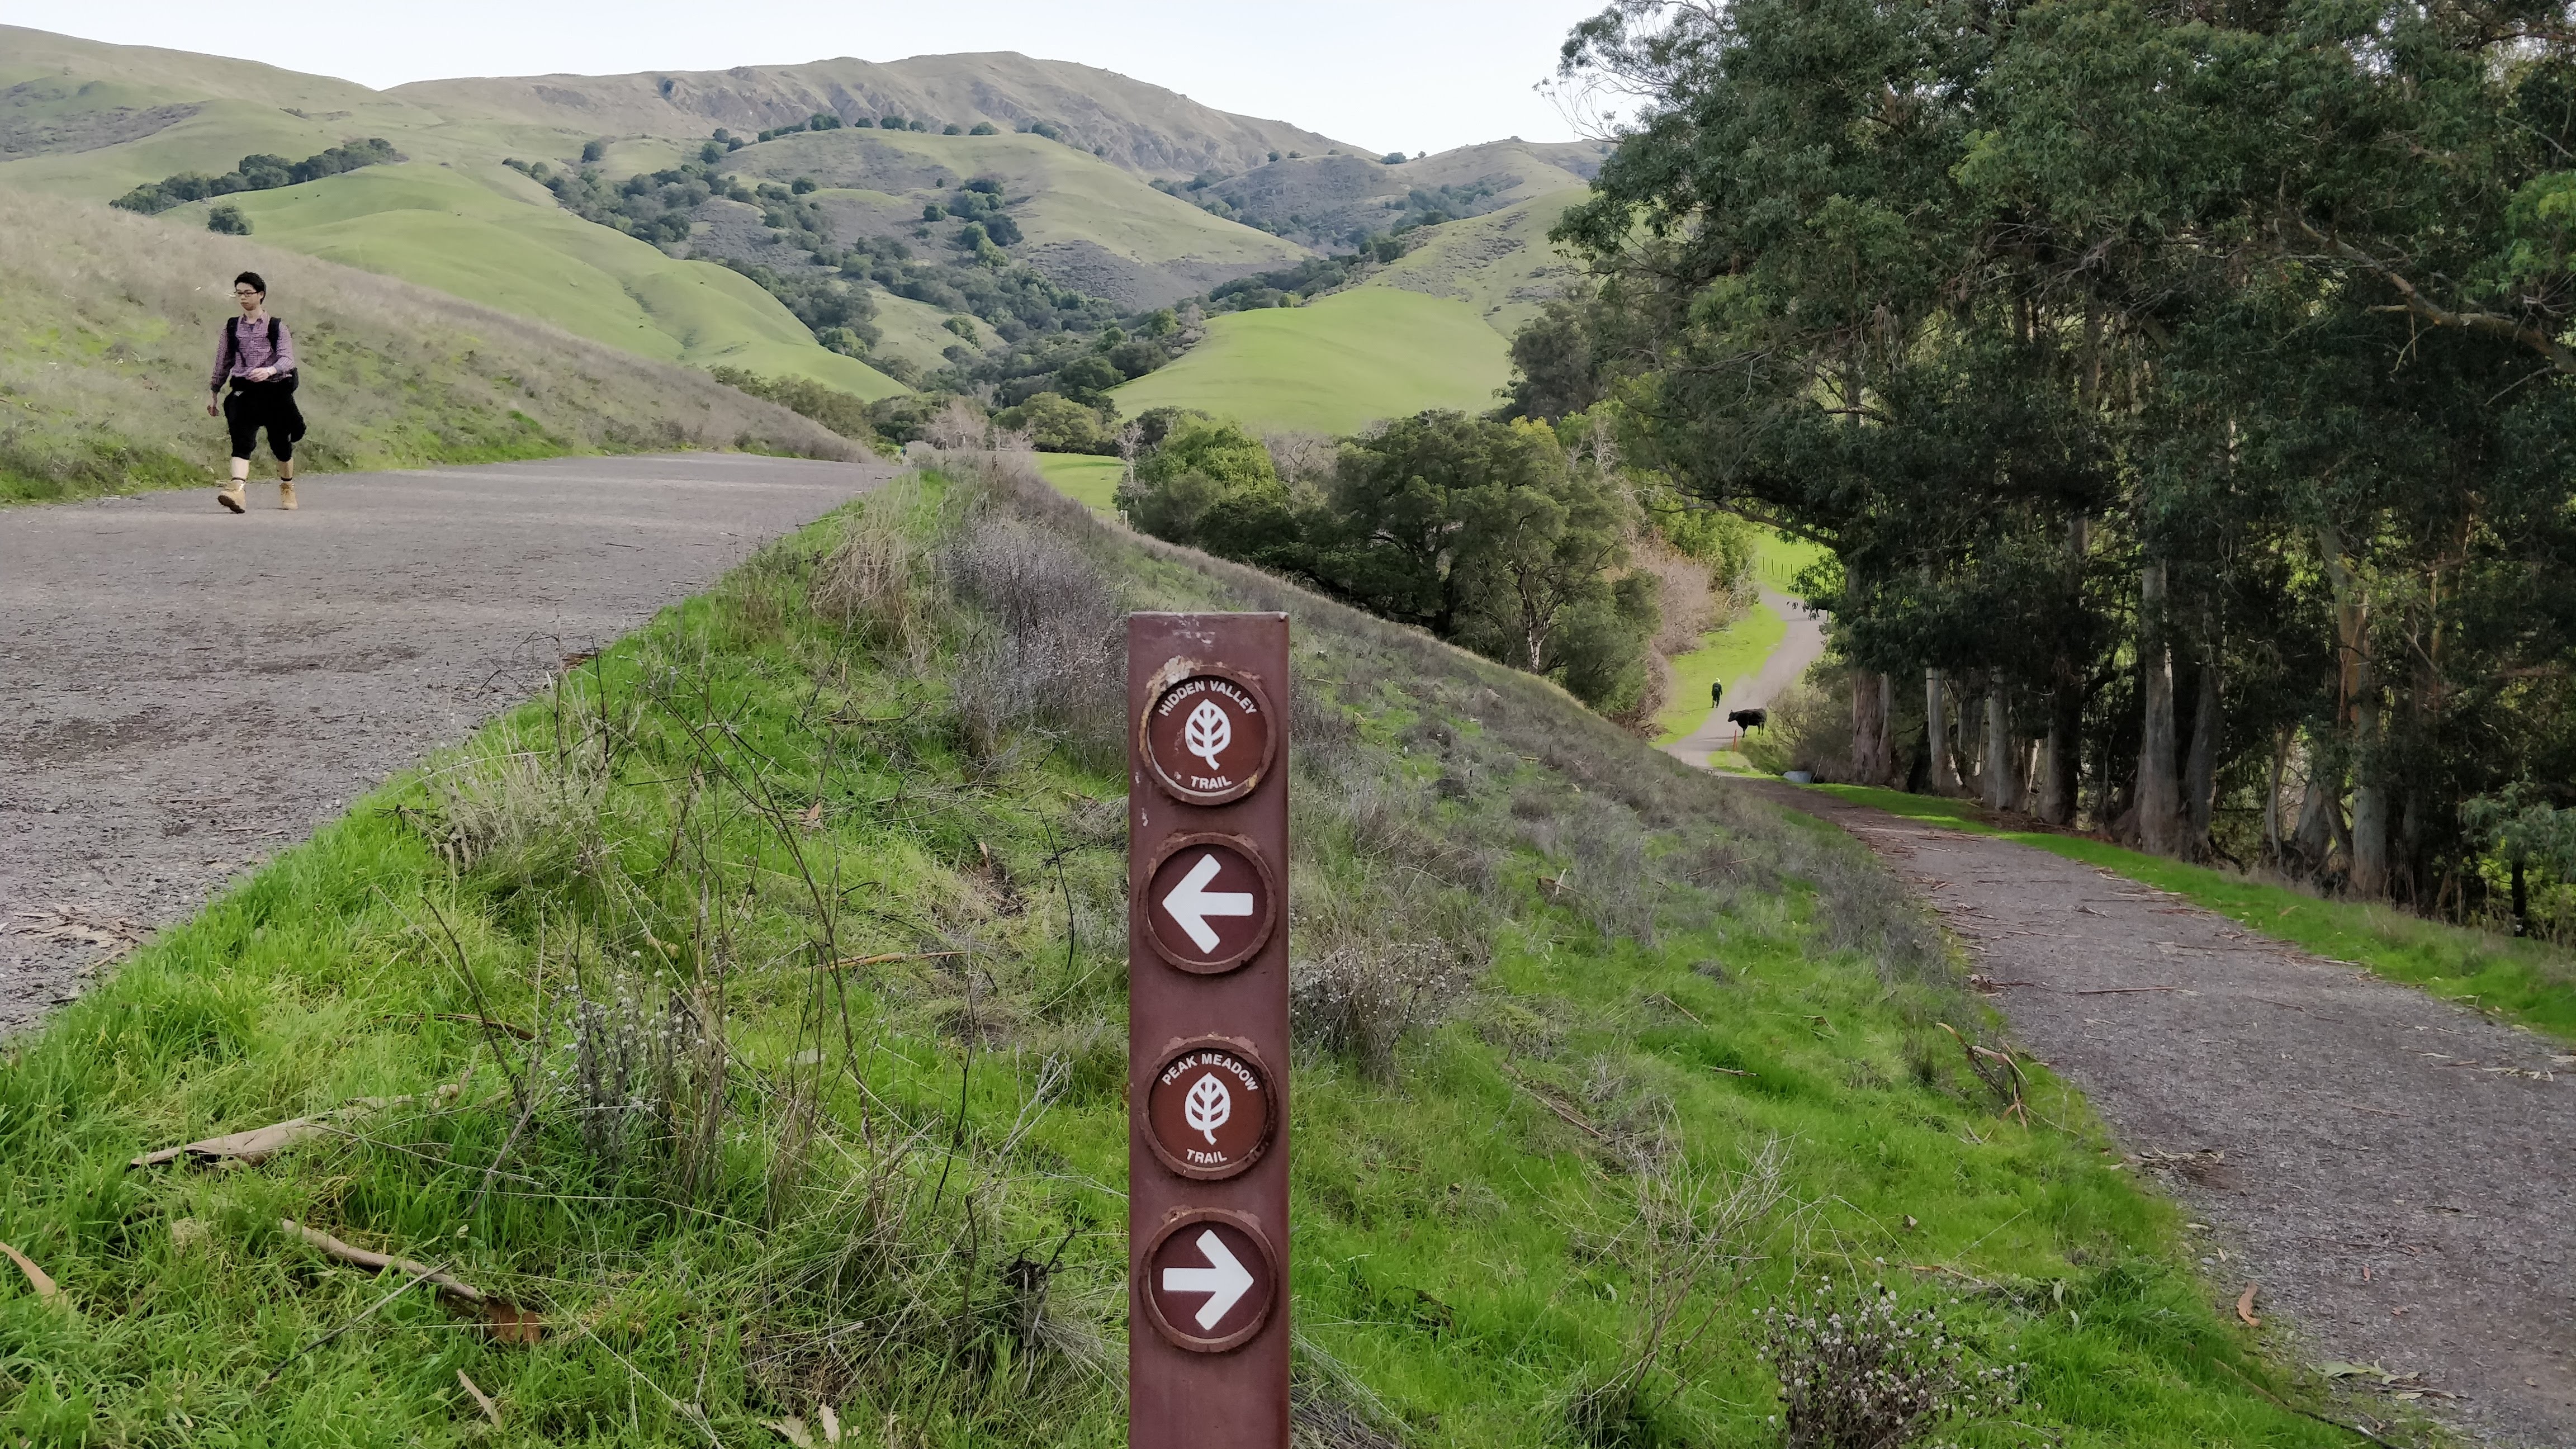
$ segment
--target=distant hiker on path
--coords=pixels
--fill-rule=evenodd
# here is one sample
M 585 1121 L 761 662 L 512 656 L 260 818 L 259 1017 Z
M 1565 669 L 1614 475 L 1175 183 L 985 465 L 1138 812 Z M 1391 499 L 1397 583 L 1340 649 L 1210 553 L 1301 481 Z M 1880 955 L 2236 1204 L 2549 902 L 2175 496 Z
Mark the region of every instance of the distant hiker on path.
M 306 429 L 296 405 L 297 366 L 291 333 L 265 310 L 265 283 L 258 273 L 245 271 L 235 279 L 234 294 L 241 316 L 227 320 L 222 328 L 210 382 L 209 417 L 221 414 L 228 423 L 231 445 L 230 481 L 217 497 L 221 506 L 235 514 L 243 513 L 250 460 L 263 427 L 278 465 L 281 509 L 292 510 L 297 506 L 293 486 L 293 448 Z M 223 396 L 228 380 L 233 391 Z
M 1721 704 L 1723 687 L 1722 680 L 1712 682 L 1710 694 L 1712 710 L 1717 709 Z

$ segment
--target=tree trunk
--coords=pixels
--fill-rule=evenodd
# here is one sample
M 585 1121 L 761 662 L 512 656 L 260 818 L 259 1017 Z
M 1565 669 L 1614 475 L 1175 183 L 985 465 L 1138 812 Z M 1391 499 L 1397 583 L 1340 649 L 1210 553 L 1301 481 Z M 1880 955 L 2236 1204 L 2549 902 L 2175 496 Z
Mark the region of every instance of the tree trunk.
M 2214 811 L 2215 781 L 2214 777 L 2221 712 L 2221 672 L 2212 642 L 2198 669 L 2198 692 L 2183 784 L 2188 817 L 2187 850 L 2193 858 L 2204 858 L 2212 853 L 2211 829 Z
M 1888 677 L 1875 671 L 1856 668 L 1851 671 L 1853 737 L 1851 767 L 1853 779 L 1861 785 L 1885 786 L 1892 774 Z
M 1926 730 L 1929 774 L 1928 787 L 1930 793 L 1943 796 L 1956 795 L 1958 784 L 1950 742 L 1944 673 L 1938 669 L 1926 669 Z
M 2340 783 L 2332 763 L 2319 752 L 2312 739 L 2307 750 L 2308 778 L 2294 838 L 2300 872 L 2311 877 L 2323 876 L 2340 832 Z
M 2285 727 L 2276 732 L 2276 740 L 2268 775 L 2262 826 L 2261 860 L 2274 869 L 2281 868 L 2283 860 L 2283 841 L 2281 831 L 2281 792 L 2291 738 L 2290 731 Z
M 2176 735 L 2171 654 L 2165 627 L 2166 565 L 2156 562 L 2145 565 L 2141 573 L 2139 650 L 2142 681 L 2143 723 L 2135 798 L 2137 838 L 2142 849 L 2161 855 L 2177 855 L 2181 844 L 2181 794 L 2176 775 Z
M 2066 733 L 2053 721 L 2043 743 L 2035 811 L 2047 823 L 2063 826 L 2072 822 L 2074 792 L 2070 776 Z
M 1998 812 L 2009 810 L 2016 801 L 2018 782 L 2010 733 L 2009 707 L 2004 678 L 2000 669 L 1989 672 L 1986 703 L 1985 800 L 1989 808 Z
M 2390 827 L 2387 790 L 2381 779 L 2378 746 L 2382 710 L 2365 666 L 2364 687 L 2354 709 L 2356 743 L 2355 780 L 2351 821 L 2352 867 L 2348 888 L 2352 893 L 2370 899 L 2384 898 L 2388 892 Z

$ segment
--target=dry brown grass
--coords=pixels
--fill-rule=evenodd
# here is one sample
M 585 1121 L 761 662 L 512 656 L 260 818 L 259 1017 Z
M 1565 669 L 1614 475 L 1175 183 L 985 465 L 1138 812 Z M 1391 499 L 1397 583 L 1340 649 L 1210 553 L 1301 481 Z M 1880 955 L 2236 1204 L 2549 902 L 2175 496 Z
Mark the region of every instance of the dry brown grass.
M 218 476 L 228 450 L 222 425 L 203 413 L 217 325 L 231 313 L 230 279 L 244 269 L 269 279 L 273 309 L 294 328 L 303 376 L 298 398 L 312 426 L 298 461 L 313 472 L 608 451 L 742 449 L 830 458 L 855 457 L 857 446 L 802 417 L 719 384 L 702 371 L 646 360 L 423 288 L 259 244 L 75 202 L 23 200 L 0 211 L 0 491 L 0 501 L 69 497 L 202 483 Z

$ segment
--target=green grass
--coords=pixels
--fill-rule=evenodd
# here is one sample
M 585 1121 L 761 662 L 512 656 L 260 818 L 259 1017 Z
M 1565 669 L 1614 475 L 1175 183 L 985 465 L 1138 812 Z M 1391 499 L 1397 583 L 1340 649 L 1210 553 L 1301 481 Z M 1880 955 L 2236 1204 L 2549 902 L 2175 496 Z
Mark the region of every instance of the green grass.
M 1540 311 L 1541 301 L 1574 277 L 1578 269 L 1555 250 L 1547 235 L 1566 210 L 1589 195 L 1586 188 L 1577 186 L 1539 195 L 1486 215 L 1443 224 L 1430 230 L 1413 251 L 1369 279 L 1365 286 L 1401 289 L 1459 301 L 1473 308 L 1488 326 L 1507 338 Z
M 1786 637 L 1787 621 L 1767 603 L 1758 599 L 1729 627 L 1707 634 L 1702 648 L 1671 660 L 1674 676 L 1671 701 L 1657 716 L 1658 745 L 1669 744 L 1696 731 L 1710 714 L 1709 687 L 1720 679 L 1735 687 L 1754 676 Z
M 2329 958 L 2364 966 L 2381 975 L 2564 1039 L 2576 1040 L 2576 961 L 2551 946 L 2433 922 L 2387 906 L 2326 900 L 2217 869 L 2174 861 L 2079 836 L 1995 826 L 1973 802 L 1860 786 L 1830 785 L 1816 787 L 1893 814 L 2024 843 L 2177 894 L 2253 930 Z
M 1711 1330 L 1648 1374 L 1629 1442 L 1753 1447 L 1778 1442 L 1756 1315 L 1796 1282 L 1883 1274 L 1992 1359 L 2031 1365 L 2021 1425 L 1969 1426 L 1965 1444 L 2326 1446 L 2346 1439 L 2255 1391 L 2294 1392 L 2181 1264 L 2176 1213 L 2119 1172 L 2081 1101 L 2040 1069 L 2030 1125 L 2003 1118 L 1933 1022 L 1987 1025 L 1855 845 L 1815 823 L 1747 807 L 1535 682 L 1236 571 L 1121 538 L 1069 505 L 1001 492 L 1023 522 L 983 523 L 940 491 L 873 501 L 772 550 L 494 725 L 431 778 L 401 778 L 144 949 L 0 1063 L 0 1232 L 64 1285 L 54 1306 L 0 1279 L 0 1424 L 31 1443 L 164 1441 L 221 1426 L 222 1442 L 354 1445 L 482 1442 L 458 1370 L 501 1402 L 504 1443 L 765 1442 L 764 1419 L 834 1401 L 868 1444 L 891 1423 L 908 1446 L 1122 1443 L 1124 787 L 1115 714 L 976 726 L 964 700 L 995 625 L 884 582 L 839 594 L 838 540 L 933 571 L 927 551 L 973 527 L 981 550 L 1073 548 L 1135 607 L 1295 607 L 1300 644 L 1295 891 L 1301 952 L 1431 945 L 1473 973 L 1408 999 L 1435 1010 L 1377 1054 L 1307 1033 L 1294 1072 L 1296 1312 L 1308 1389 L 1382 1411 L 1411 1445 L 1563 1446 L 1571 1398 L 1626 1364 L 1657 1286 L 1639 1203 L 1728 1182 L 1773 1142 L 1792 1202 L 1732 1241 L 1756 1261 L 1688 1280 L 1685 1318 Z M 535 1347 L 491 1343 L 422 1295 L 327 1262 L 279 1232 L 282 1217 L 437 1264 L 544 1313 Z M 402 1094 L 265 1163 L 224 1171 L 125 1168 L 137 1150 Z M 641 1053 L 679 1044 L 638 1088 L 654 1112 L 616 1136 L 624 1096 L 579 1085 L 615 1062 L 625 1020 Z M 1031 1305 L 1012 1298 L 1005 1264 L 1063 1248 L 1063 1270 Z M 965 952 L 827 972 L 819 963 L 923 950 Z M 534 1103 L 515 1106 L 510 1072 L 534 1056 Z M 699 1044 L 722 1022 L 725 1076 Z M 541 1033 L 531 1048 L 477 1017 Z
M 1036 456 L 1037 466 L 1047 482 L 1068 496 L 1103 514 L 1115 514 L 1115 492 L 1124 474 L 1125 464 L 1120 458 L 1073 454 L 1041 453 Z
M 730 447 L 846 458 L 852 444 L 792 414 L 716 384 L 703 372 L 644 359 L 437 292 L 241 240 L 76 202 L 0 210 L 0 446 L 0 504 L 210 484 L 221 477 L 228 448 L 223 425 L 203 412 L 217 329 L 226 314 L 225 279 L 246 268 L 271 277 L 275 309 L 293 326 L 302 369 L 298 400 L 310 426 L 296 460 L 308 473 L 593 453 Z
M 1506 342 L 1465 303 L 1384 287 L 1361 287 L 1324 297 L 1308 306 L 1234 313 L 1211 319 L 1208 337 L 1178 360 L 1113 392 L 1122 412 L 1132 415 L 1157 406 L 1188 407 L 1231 418 L 1250 428 L 1350 434 L 1374 421 L 1440 407 L 1473 411 L 1489 408 L 1510 373 Z
M 226 198 L 249 218 L 259 241 L 425 285 L 495 308 L 552 323 L 576 335 L 660 360 L 804 377 L 872 400 L 901 392 L 901 385 L 859 361 L 824 350 L 785 308 L 746 277 L 709 263 L 674 260 L 650 244 L 563 212 L 541 189 L 510 172 L 481 178 L 453 168 L 417 163 L 371 168 L 293 187 Z M 161 219 L 171 226 L 201 226 L 207 202 L 176 209 Z M 290 306 L 291 278 L 277 278 L 280 307 Z
M 1757 547 L 1754 567 L 1755 575 L 1760 584 L 1775 590 L 1786 591 L 1792 588 L 1799 573 L 1828 554 L 1823 546 L 1806 540 L 1790 537 L 1770 528 L 1756 527 Z

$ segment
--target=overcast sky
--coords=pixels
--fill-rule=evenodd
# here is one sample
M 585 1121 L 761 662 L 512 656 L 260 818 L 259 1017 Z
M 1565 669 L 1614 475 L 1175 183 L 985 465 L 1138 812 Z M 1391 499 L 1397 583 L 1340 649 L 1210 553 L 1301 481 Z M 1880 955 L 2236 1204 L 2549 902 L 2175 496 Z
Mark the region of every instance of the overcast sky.
M 568 72 L 594 74 L 790 63 L 847 55 L 883 62 L 926 53 L 1005 50 L 1099 66 L 1174 89 L 1220 109 L 1293 123 L 1372 150 L 1431 151 L 1513 135 L 1536 141 L 1572 139 L 1572 128 L 1532 86 L 1550 75 L 1565 32 L 1606 0 L 1302 0 L 1297 5 L 1206 0 L 741 0 L 633 0 L 580 4 L 543 0 L 448 0 L 435 4 L 351 4 L 346 0 L 266 0 L 253 6 L 138 0 L 67 8 L 57 0 L 0 0 L 0 22 L 98 39 L 240 57 L 382 87 L 427 78 Z

